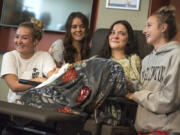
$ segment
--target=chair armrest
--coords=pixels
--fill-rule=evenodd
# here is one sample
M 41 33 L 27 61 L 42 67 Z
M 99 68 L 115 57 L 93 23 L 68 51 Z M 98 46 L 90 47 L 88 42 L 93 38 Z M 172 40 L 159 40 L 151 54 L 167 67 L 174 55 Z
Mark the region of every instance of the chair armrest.
M 23 79 L 19 79 L 19 83 L 26 84 L 34 86 L 36 86 L 42 83 L 40 82 L 32 81 Z
M 125 97 L 108 97 L 108 99 L 107 100 L 119 103 L 131 104 L 136 105 L 138 104 L 132 100 L 129 99 Z
M 85 117 L 82 116 L 80 115 L 71 114 L 67 114 L 54 111 L 55 110 L 41 108 L 41 109 L 34 107 L 23 105 L 22 105 L 0 101 L 0 114 L 6 114 L 4 115 L 14 116 L 27 119 L 38 121 L 44 123 L 46 123 L 50 121 L 68 121 L 79 120 Z

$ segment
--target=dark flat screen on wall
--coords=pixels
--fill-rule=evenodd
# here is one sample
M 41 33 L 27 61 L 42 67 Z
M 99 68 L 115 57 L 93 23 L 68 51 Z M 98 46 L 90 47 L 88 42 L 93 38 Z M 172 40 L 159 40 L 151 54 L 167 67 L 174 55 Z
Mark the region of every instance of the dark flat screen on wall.
M 68 16 L 71 12 L 73 12 L 78 11 L 84 13 L 90 20 L 91 16 L 93 0 L 3 0 L 3 5 L 0 23 L 1 26 L 17 27 L 20 23 L 25 21 L 29 21 L 31 17 L 33 17 L 42 21 L 43 21 L 44 25 L 45 25 L 44 30 L 51 31 L 58 31 L 62 32 L 65 31 L 65 23 Z

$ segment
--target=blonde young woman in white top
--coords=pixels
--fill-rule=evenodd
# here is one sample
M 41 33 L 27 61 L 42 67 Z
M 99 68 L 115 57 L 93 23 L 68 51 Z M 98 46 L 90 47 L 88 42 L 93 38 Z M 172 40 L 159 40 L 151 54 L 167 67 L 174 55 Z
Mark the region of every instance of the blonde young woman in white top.
M 41 82 L 45 80 L 49 77 L 54 73 L 54 70 L 53 70 L 56 66 L 52 58 L 49 54 L 48 52 L 36 51 L 36 47 L 41 39 L 43 33 L 42 29 L 43 25 L 40 21 L 32 19 L 32 21 L 30 22 L 25 22 L 19 25 L 14 40 L 15 46 L 15 50 L 8 52 L 3 55 L 1 74 L 1 76 L 6 82 L 10 89 L 9 88 L 8 98 L 8 102 L 15 102 L 15 100 L 20 98 L 23 93 L 34 86 L 19 83 L 19 79 L 26 79 L 34 81 L 38 81 Z

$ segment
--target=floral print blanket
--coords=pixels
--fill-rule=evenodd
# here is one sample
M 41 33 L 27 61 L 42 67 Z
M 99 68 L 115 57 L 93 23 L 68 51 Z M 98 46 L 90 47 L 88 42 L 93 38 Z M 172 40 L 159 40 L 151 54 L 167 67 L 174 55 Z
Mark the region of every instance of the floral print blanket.
M 68 64 L 63 66 L 60 70 L 64 70 L 60 73 L 56 73 L 54 78 L 52 77 L 45 82 L 39 86 L 31 89 L 24 94 L 17 102 L 19 104 L 28 105 L 40 108 L 45 108 L 52 109 L 58 112 L 70 113 L 75 114 L 88 114 L 94 112 L 94 110 L 100 107 L 107 98 L 109 96 L 123 96 L 127 93 L 125 81 L 125 77 L 124 72 L 120 64 L 108 59 L 98 58 L 92 58 L 73 64 Z

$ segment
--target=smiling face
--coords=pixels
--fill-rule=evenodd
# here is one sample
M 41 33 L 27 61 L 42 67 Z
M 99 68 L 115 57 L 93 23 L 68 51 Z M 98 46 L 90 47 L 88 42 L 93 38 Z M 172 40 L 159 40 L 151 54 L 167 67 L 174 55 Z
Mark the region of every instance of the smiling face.
M 21 26 L 21 27 L 18 28 L 16 32 L 16 35 L 14 39 L 15 47 L 18 52 L 19 52 L 21 57 L 24 58 L 30 58 L 34 53 L 34 49 L 36 45 L 34 43 L 32 37 L 32 30 L 29 28 Z
M 113 50 L 111 51 L 116 50 L 120 50 L 122 51 L 123 49 L 123 52 L 128 41 L 128 32 L 126 28 L 123 24 L 115 24 L 113 27 L 113 28 L 110 35 L 109 36 L 109 40 L 110 48 Z
M 147 43 L 150 44 L 155 45 L 153 46 L 157 46 L 161 45 L 162 40 L 164 40 L 164 32 L 166 31 L 167 27 L 167 25 L 165 24 L 160 24 L 157 18 L 157 16 L 150 16 L 146 23 L 146 26 L 143 32 L 145 34 Z
M 83 39 L 85 36 L 86 30 L 85 26 L 81 20 L 81 19 L 77 17 L 73 19 L 71 27 L 71 34 L 73 41 L 78 41 L 78 42 L 82 40 L 83 40 Z

